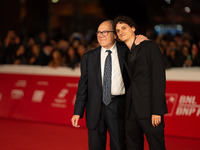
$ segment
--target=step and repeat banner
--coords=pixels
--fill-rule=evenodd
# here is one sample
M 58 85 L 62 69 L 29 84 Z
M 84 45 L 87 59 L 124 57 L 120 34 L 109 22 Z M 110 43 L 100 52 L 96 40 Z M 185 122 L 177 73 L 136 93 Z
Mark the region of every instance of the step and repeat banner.
M 0 118 L 10 118 L 15 119 L 35 121 L 68 125 L 71 125 L 71 117 L 72 117 L 80 73 L 79 67 L 73 70 L 65 67 L 53 68 L 37 66 L 26 66 L 4 65 L 0 65 Z M 165 134 L 169 135 L 187 137 L 200 138 L 200 132 L 199 128 L 200 124 L 200 68 L 177 68 L 175 69 L 166 70 L 166 98 L 169 112 L 165 117 Z M 81 119 L 79 123 L 82 127 L 85 127 L 85 119 Z
M 200 129 L 199 131 L 200 123 L 200 67 L 198 68 L 177 68 L 166 70 L 166 97 L 168 109 L 168 114 L 165 115 L 165 126 L 166 124 L 165 133 L 167 135 L 180 136 L 185 137 L 200 138 Z
M 80 74 L 80 69 L 78 68 L 74 70 L 67 68 L 53 68 L 37 66 L 20 66 L 4 65 L 0 67 L 0 117 L 9 118 L 19 119 L 24 120 L 37 121 L 50 123 L 65 124 L 71 124 L 71 118 L 73 114 L 73 110 Z M 82 126 L 85 126 L 85 121 L 83 118 L 80 122 Z

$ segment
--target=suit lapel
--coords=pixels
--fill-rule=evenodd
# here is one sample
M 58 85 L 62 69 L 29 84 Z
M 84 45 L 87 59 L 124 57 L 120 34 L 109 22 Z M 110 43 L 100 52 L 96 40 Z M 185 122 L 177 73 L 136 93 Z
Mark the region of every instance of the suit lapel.
M 137 54 L 139 50 L 139 47 L 138 46 L 134 46 L 132 50 L 132 55 L 129 56 L 129 62 L 131 62 L 131 66 L 133 67 L 136 59 Z
M 96 52 L 94 53 L 93 57 L 94 67 L 96 72 L 97 80 L 100 86 L 102 87 L 102 83 L 101 72 L 101 58 L 100 60 L 101 54 L 100 56 L 101 51 L 101 47 L 98 47 Z
M 122 73 L 124 68 L 123 62 L 125 51 L 120 44 L 116 43 L 117 44 L 117 48 L 119 63 L 121 71 Z

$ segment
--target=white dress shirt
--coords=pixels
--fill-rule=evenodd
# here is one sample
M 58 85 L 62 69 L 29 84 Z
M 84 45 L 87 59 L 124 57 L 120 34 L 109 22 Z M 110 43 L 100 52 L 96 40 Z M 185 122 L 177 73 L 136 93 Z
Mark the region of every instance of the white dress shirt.
M 120 67 L 119 62 L 118 56 L 116 42 L 109 50 L 111 50 L 112 54 L 111 52 L 112 64 L 112 70 L 111 91 L 111 95 L 121 95 L 125 94 L 125 90 L 124 83 L 123 81 Z M 103 84 L 104 70 L 105 60 L 108 54 L 109 53 L 105 51 L 108 49 L 106 49 L 102 47 L 101 48 L 101 70 L 102 82 L 102 86 Z

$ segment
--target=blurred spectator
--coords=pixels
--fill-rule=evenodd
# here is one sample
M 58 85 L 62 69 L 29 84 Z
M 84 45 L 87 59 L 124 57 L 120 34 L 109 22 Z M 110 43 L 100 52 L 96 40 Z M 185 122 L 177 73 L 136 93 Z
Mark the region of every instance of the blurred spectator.
M 25 41 L 25 45 L 26 49 L 31 49 L 31 47 L 35 44 L 36 44 L 34 37 L 28 37 L 27 41 Z
M 51 58 L 50 58 L 52 50 L 53 50 L 53 46 L 49 43 L 46 43 L 43 47 L 40 53 L 39 58 L 39 64 L 43 66 L 49 65 L 47 64 L 49 63 Z
M 49 43 L 49 39 L 46 31 L 43 31 L 39 33 L 39 36 L 37 40 L 38 40 L 37 43 L 39 43 L 42 47 L 48 43 Z
M 80 44 L 77 49 L 77 51 L 79 58 L 79 62 L 80 62 L 83 55 L 86 51 L 86 49 L 84 45 L 82 44 Z
M 56 48 L 60 50 L 62 55 L 66 54 L 67 52 L 67 50 L 69 46 L 69 42 L 68 41 L 64 39 L 59 39 L 61 40 L 58 40 Z
M 39 57 L 40 55 L 40 46 L 36 44 L 35 44 L 31 47 L 31 51 L 27 57 L 28 57 L 28 64 L 33 65 L 40 65 Z
M 32 37 L 27 37 L 24 42 L 23 41 L 26 51 L 26 55 L 28 60 L 29 58 L 32 54 L 32 46 L 36 44 L 35 39 Z
M 78 56 L 73 46 L 70 46 L 67 51 L 66 58 L 66 60 L 65 61 L 67 66 L 73 69 L 78 66 L 79 61 Z
M 19 36 L 17 36 L 16 32 L 12 30 L 9 30 L 6 37 L 4 41 L 4 45 L 5 47 L 9 47 L 11 45 L 16 45 L 20 44 L 20 40 Z
M 12 63 L 15 64 L 27 64 L 26 56 L 25 53 L 25 49 L 24 45 L 19 45 L 17 49 L 16 50 L 16 51 L 13 56 L 12 59 Z
M 192 60 L 191 56 L 189 52 L 189 48 L 187 46 L 183 46 L 181 49 L 182 53 L 184 57 L 183 67 L 184 65 L 184 67 L 188 67 L 192 66 Z
M 161 52 L 163 55 L 165 68 L 171 68 L 172 67 L 170 61 L 168 60 L 169 54 L 170 56 L 169 50 L 167 53 L 167 43 L 163 40 L 161 40 L 159 45 Z
M 191 43 L 189 39 L 188 38 L 184 38 L 186 39 L 183 39 L 183 45 L 186 46 L 190 49 L 191 49 Z
M 183 44 L 183 40 L 181 35 L 180 34 L 176 34 L 174 38 L 174 41 L 175 39 L 177 49 L 181 49 L 181 48 Z
M 169 61 L 171 67 L 177 67 L 178 65 L 177 66 L 176 54 L 176 50 L 174 49 L 169 49 L 169 56 L 167 58 Z
M 56 68 L 57 67 L 64 66 L 64 64 L 62 59 L 61 52 L 57 49 L 56 49 L 52 51 L 50 63 L 49 61 L 48 66 Z
M 13 62 L 13 55 L 15 55 L 16 50 L 18 47 L 20 43 L 20 41 L 21 41 L 19 36 L 16 36 L 18 35 L 14 32 L 16 31 L 10 30 L 9 30 L 6 37 L 5 37 L 3 45 L 2 59 L 2 63 L 8 64 L 12 64 Z
M 72 42 L 72 46 L 77 50 L 79 45 L 80 45 L 80 41 L 78 39 L 74 39 Z
M 193 60 L 192 65 L 193 66 L 200 66 L 200 52 L 197 46 L 198 45 L 193 44 L 192 47 L 191 53 L 192 57 L 192 62 Z
M 173 40 L 171 40 L 171 42 L 170 40 L 166 49 L 166 54 L 167 58 L 169 61 L 171 67 L 181 67 L 183 66 L 184 58 L 182 54 L 178 48 L 177 50 L 177 46 L 175 41 Z

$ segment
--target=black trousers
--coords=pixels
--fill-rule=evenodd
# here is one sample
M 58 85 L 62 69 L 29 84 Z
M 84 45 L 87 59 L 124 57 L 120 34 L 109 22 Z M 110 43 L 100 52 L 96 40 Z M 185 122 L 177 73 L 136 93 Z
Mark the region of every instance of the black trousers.
M 98 123 L 95 129 L 93 130 L 88 129 L 88 134 L 89 150 L 106 150 L 107 130 L 110 136 L 110 150 L 126 150 L 125 135 L 125 96 L 117 96 L 112 98 L 112 102 L 107 106 L 106 106 L 102 103 L 101 113 L 99 119 Z
M 152 150 L 166 150 L 165 146 L 164 133 L 164 128 L 165 124 L 164 123 L 164 119 L 162 115 L 161 122 L 159 125 L 160 126 L 153 127 L 151 122 L 151 118 L 143 119 L 132 118 L 131 120 L 126 120 L 126 130 L 127 146 L 127 150 L 144 150 L 144 133 L 145 135 L 149 145 L 149 149 Z

